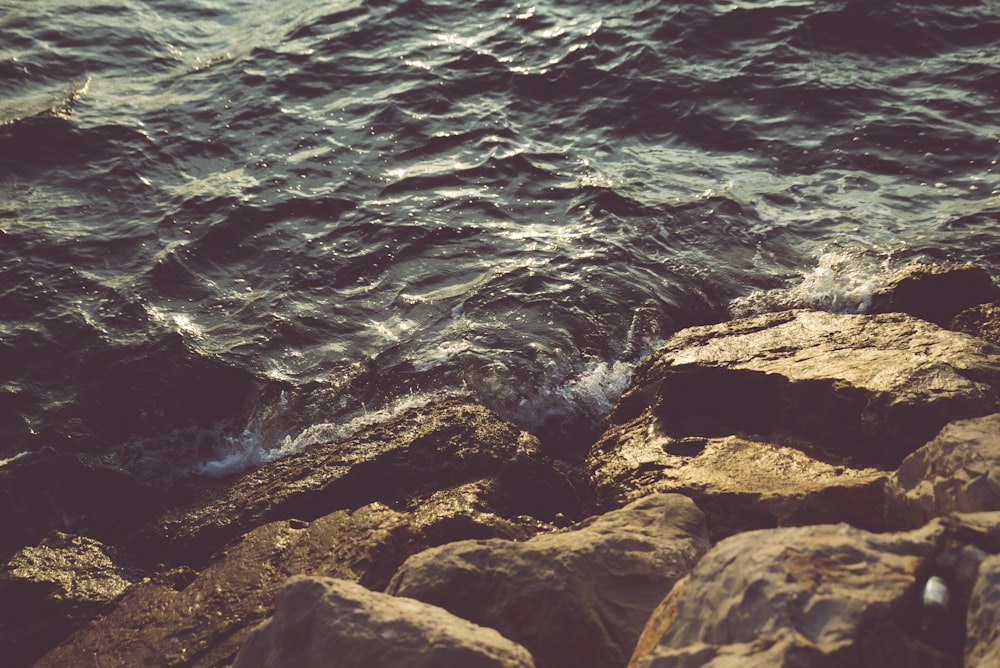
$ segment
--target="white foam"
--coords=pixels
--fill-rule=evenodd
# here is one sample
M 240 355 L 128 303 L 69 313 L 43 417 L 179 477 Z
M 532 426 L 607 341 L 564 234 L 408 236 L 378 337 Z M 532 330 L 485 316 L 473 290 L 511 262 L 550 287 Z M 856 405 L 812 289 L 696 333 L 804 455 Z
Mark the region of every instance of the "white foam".
M 735 299 L 730 303 L 730 312 L 735 318 L 760 313 L 795 308 L 808 308 L 838 313 L 861 313 L 868 309 L 873 294 L 889 275 L 888 260 L 875 258 L 863 253 L 838 252 L 825 253 L 818 258 L 816 266 L 810 270 L 801 272 L 799 282 L 789 287 L 767 290 L 755 291 L 746 296 Z
M 31 454 L 29 451 L 22 451 L 10 457 L 6 458 L 0 458 L 0 468 L 5 466 Z
M 582 369 L 565 379 L 548 384 L 531 396 L 521 400 L 513 417 L 514 421 L 530 431 L 541 427 L 554 420 L 567 423 L 578 421 L 596 422 L 608 413 L 630 382 L 636 364 L 619 360 L 611 361 L 592 359 L 585 363 Z

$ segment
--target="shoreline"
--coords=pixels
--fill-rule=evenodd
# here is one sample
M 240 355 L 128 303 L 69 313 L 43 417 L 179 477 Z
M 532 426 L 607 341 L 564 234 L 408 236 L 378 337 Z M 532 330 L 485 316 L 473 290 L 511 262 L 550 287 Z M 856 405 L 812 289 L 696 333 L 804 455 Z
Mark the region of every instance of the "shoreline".
M 282 656 L 280 627 L 303 610 L 297 596 L 313 596 L 311 605 L 339 605 L 347 597 L 376 611 L 396 598 L 418 599 L 514 642 L 493 665 L 602 666 L 706 665 L 720 656 L 791 656 L 802 650 L 802 629 L 793 625 L 756 650 L 712 610 L 697 608 L 689 597 L 709 591 L 716 556 L 728 541 L 750 541 L 739 552 L 779 539 L 804 555 L 816 583 L 841 576 L 802 545 L 817 541 L 833 552 L 865 544 L 864 561 L 877 572 L 897 541 L 915 545 L 905 566 L 892 565 L 895 585 L 876 616 L 888 629 L 886 645 L 946 663 L 1000 651 L 990 637 L 925 643 L 910 619 L 911 600 L 931 569 L 946 569 L 971 621 L 975 600 L 988 600 L 974 574 L 1000 550 L 1000 495 L 945 490 L 929 509 L 920 481 L 950 478 L 926 463 L 922 477 L 912 458 L 969 421 L 1000 413 L 1000 350 L 996 336 L 998 291 L 984 271 L 969 264 L 912 269 L 873 298 L 871 314 L 851 316 L 804 310 L 771 313 L 680 331 L 641 365 L 592 444 L 566 445 L 580 455 L 581 479 L 566 471 L 538 439 L 478 406 L 453 400 L 413 409 L 334 444 L 320 444 L 237 476 L 182 490 L 180 499 L 151 498 L 149 491 L 84 458 L 55 457 L 63 496 L 46 508 L 11 503 L 6 523 L 35 520 L 54 525 L 62 503 L 102 517 L 87 537 L 58 533 L 5 550 L 10 559 L 0 575 L 7 632 L 2 644 L 16 665 L 263 665 L 261 656 Z M 852 593 L 841 592 L 827 603 L 833 611 L 819 625 L 848 624 L 856 642 L 827 647 L 818 633 L 809 656 L 857 656 L 873 642 Z M 413 625 L 404 653 L 420 666 L 435 628 Z M 582 615 L 572 631 L 541 602 L 520 599 L 530 590 Z M 475 605 L 460 596 L 498 578 L 506 583 L 502 600 L 485 588 Z M 51 468 L 4 490 L 14 500 L 42 481 Z M 358 581 L 373 595 L 348 591 L 321 578 Z M 754 614 L 762 620 L 785 604 L 769 598 Z M 851 525 L 849 541 L 827 537 L 828 527 Z M 484 571 L 468 570 L 470 549 L 486 558 Z M 289 578 L 296 593 L 278 596 L 280 617 L 273 617 L 275 597 Z M 580 558 L 573 581 L 561 581 L 560 569 Z M 983 554 L 973 568 L 959 565 L 973 547 Z M 639 567 L 626 556 L 637 549 L 651 556 Z M 956 557 L 942 546 L 966 535 Z M 563 601 L 551 592 L 590 591 Z M 460 644 L 471 632 L 464 627 L 448 642 Z M 955 511 L 983 511 L 974 518 L 948 515 Z M 634 588 L 638 571 L 645 578 L 641 597 Z

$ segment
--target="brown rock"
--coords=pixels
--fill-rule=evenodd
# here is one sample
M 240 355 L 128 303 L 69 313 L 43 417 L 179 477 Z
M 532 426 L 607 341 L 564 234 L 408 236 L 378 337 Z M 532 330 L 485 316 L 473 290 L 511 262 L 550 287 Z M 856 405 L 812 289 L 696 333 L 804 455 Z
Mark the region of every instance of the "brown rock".
M 576 668 L 623 665 L 651 611 L 676 580 L 686 574 L 708 546 L 703 516 L 689 499 L 678 495 L 651 495 L 620 510 L 587 520 L 571 530 L 537 536 L 524 542 L 501 540 L 455 542 L 414 555 L 403 564 L 388 586 L 387 593 L 411 597 L 440 606 L 461 617 L 495 629 L 528 648 L 541 668 L 571 667 Z
M 655 432 L 651 435 L 648 423 L 640 419 L 607 431 L 596 445 L 588 462 L 588 470 L 596 489 L 595 502 L 598 508 L 607 509 L 618 507 L 652 492 L 672 492 L 690 496 L 705 514 L 711 537 L 715 540 L 749 529 L 822 523 L 847 522 L 866 529 L 881 530 L 885 522 L 878 510 L 883 503 L 883 487 L 887 474 L 876 469 L 851 467 L 814 458 L 795 448 L 736 437 L 675 439 Z M 614 442 L 613 449 L 608 452 L 609 442 Z
M 978 578 L 970 600 L 967 621 L 967 638 L 965 650 L 965 666 L 971 667 L 976 666 L 986 667 L 1000 665 L 1000 556 L 993 555 L 984 559 L 978 571 Z
M 954 512 L 970 512 L 1000 510 L 1000 412 L 986 417 L 957 421 L 945 426 L 937 437 L 906 458 L 897 471 L 890 476 L 886 488 L 886 521 L 890 528 L 907 529 L 921 526 L 932 518 Z
M 471 668 L 533 668 L 534 664 L 528 651 L 491 629 L 478 626 L 434 606 L 410 599 L 373 592 L 349 581 L 299 576 L 291 579 L 279 594 L 274 616 L 253 631 L 240 651 L 235 663 L 236 668 L 353 668 L 361 666 L 376 668 L 437 668 L 443 666 L 459 666 Z
M 699 563 L 686 582 L 676 585 L 651 619 L 628 666 L 632 668 L 707 666 L 952 666 L 961 664 L 964 638 L 964 604 L 972 592 L 975 563 L 986 552 L 999 550 L 1000 512 L 942 518 L 916 531 L 893 534 L 874 534 L 839 524 L 748 532 L 721 541 Z M 919 594 L 930 574 L 942 575 L 951 590 L 953 607 L 940 625 L 923 628 L 925 611 Z
M 112 560 L 105 545 L 88 538 L 55 532 L 37 546 L 21 548 L 0 570 L 0 653 L 8 666 L 27 665 L 46 649 L 86 622 L 109 609 L 131 584 Z
M 965 309 L 952 318 L 948 325 L 949 329 L 966 333 L 983 339 L 996 345 L 1000 345 L 1000 303 L 994 302 L 981 304 Z
M 989 274 L 981 267 L 972 263 L 956 263 L 941 265 L 917 265 L 903 270 L 889 280 L 886 286 L 873 295 L 869 309 L 871 313 L 902 312 L 944 326 L 957 314 L 964 309 L 1000 298 L 1000 293 Z
M 475 484 L 440 493 L 411 513 L 399 512 L 377 503 L 352 511 L 338 511 L 308 523 L 296 520 L 275 521 L 256 528 L 227 547 L 200 573 L 183 566 L 135 585 L 112 611 L 88 625 L 43 657 L 36 666 L 230 666 L 240 645 L 252 628 L 273 612 L 274 596 L 287 577 L 298 574 L 318 574 L 356 581 L 372 588 L 382 588 L 407 556 L 443 541 L 499 536 L 523 540 L 545 525 L 507 520 L 481 509 L 484 503 Z
M 319 445 L 251 471 L 211 491 L 207 498 L 169 513 L 132 542 L 132 549 L 150 562 L 202 564 L 225 543 L 266 522 L 285 519 L 311 520 L 336 510 L 356 508 L 372 502 L 403 503 L 467 483 L 488 479 L 500 512 L 524 513 L 534 508 L 541 519 L 551 519 L 558 513 L 576 515 L 578 502 L 571 484 L 540 452 L 537 439 L 502 420 L 483 407 L 458 401 L 449 401 L 409 411 L 399 417 L 366 429 L 343 442 Z M 522 503 L 522 484 L 536 497 L 533 504 Z

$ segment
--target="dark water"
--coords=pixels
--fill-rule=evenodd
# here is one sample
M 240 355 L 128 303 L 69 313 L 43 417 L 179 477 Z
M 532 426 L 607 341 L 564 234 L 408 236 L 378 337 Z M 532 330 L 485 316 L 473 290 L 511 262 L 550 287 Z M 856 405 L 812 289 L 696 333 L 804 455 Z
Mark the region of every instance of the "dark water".
M 465 393 L 564 447 L 572 447 L 622 390 L 635 361 L 680 327 L 762 309 L 804 305 L 841 310 L 863 310 L 866 297 L 892 269 L 920 260 L 974 260 L 1000 276 L 1000 3 L 993 0 L 938 2 L 573 2 L 229 0 L 0 0 L 0 462 L 47 447 L 104 454 L 142 474 L 233 471 L 441 394 Z

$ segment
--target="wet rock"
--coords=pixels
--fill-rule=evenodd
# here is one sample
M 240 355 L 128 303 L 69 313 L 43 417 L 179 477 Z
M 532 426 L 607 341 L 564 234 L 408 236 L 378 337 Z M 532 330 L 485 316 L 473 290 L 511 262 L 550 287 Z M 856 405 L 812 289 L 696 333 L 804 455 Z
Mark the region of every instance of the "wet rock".
M 243 646 L 234 664 L 238 668 L 269 667 L 309 668 L 400 667 L 423 667 L 454 666 L 492 668 L 528 668 L 535 666 L 528 651 L 491 629 L 478 626 L 436 607 L 411 599 L 376 593 L 349 581 L 299 576 L 290 580 L 279 595 L 275 615 L 255 630 Z
M 36 666 L 230 666 L 240 645 L 252 628 L 273 612 L 275 595 L 286 578 L 299 574 L 315 574 L 356 581 L 372 589 L 382 589 L 406 557 L 444 541 L 497 536 L 521 540 L 546 526 L 526 519 L 522 522 L 505 519 L 483 509 L 483 500 L 477 485 L 467 485 L 452 491 L 442 491 L 412 512 L 399 512 L 377 502 L 352 511 L 338 511 L 309 522 L 287 519 L 259 526 L 231 544 L 200 572 L 187 567 L 174 568 L 135 585 L 112 611 L 82 629 L 42 658 Z
M 961 666 L 965 633 L 965 607 L 972 593 L 974 567 L 963 566 L 969 556 L 999 549 L 1000 512 L 972 515 L 955 515 L 936 520 L 921 529 L 906 533 L 874 534 L 841 524 L 756 531 L 733 536 L 717 544 L 692 571 L 690 578 L 674 587 L 649 620 L 628 666 L 634 668 L 741 665 L 746 666 Z M 942 576 L 951 592 L 951 606 L 939 622 L 928 616 L 920 595 L 929 575 Z
M 157 508 L 155 492 L 141 485 L 129 474 L 92 456 L 79 453 L 60 453 L 47 449 L 18 459 L 0 468 L 0 559 L 8 557 L 21 547 L 36 544 L 52 531 L 85 533 L 110 543 L 121 537 L 126 531 L 153 517 Z
M 1000 345 L 1000 302 L 994 302 L 981 304 L 965 309 L 952 318 L 948 325 L 949 329 L 966 333 L 983 339 L 996 345 Z
M 917 265 L 903 270 L 889 280 L 885 287 L 872 296 L 869 311 L 873 313 L 902 312 L 944 326 L 957 314 L 964 309 L 1000 298 L 1000 292 L 987 271 L 974 263 L 957 263 L 941 265 Z
M 967 621 L 967 640 L 965 650 L 965 666 L 1000 666 L 1000 556 L 994 555 L 985 559 L 980 566 L 977 581 L 970 600 Z
M 570 530 L 537 536 L 524 542 L 499 540 L 453 542 L 415 555 L 402 564 L 385 592 L 415 598 L 441 607 L 478 624 L 499 630 L 503 635 L 527 647 L 541 668 L 623 666 L 648 615 L 677 579 L 685 575 L 709 546 L 702 514 L 689 499 L 678 495 L 652 495 L 617 511 L 587 520 Z
M 521 514 L 535 508 L 543 521 L 561 512 L 571 516 L 578 512 L 576 494 L 570 482 L 541 454 L 537 439 L 502 420 L 483 407 L 458 401 L 448 401 L 403 413 L 400 417 L 366 429 L 343 442 L 319 445 L 254 470 L 210 492 L 209 496 L 167 515 L 132 542 L 132 549 L 154 562 L 200 564 L 225 543 L 256 526 L 273 520 L 290 519 L 309 521 L 336 510 L 356 508 L 372 502 L 401 503 L 426 498 L 436 492 L 488 478 L 499 512 L 512 509 Z M 526 494 L 532 495 L 534 503 L 519 501 Z
M 932 518 L 955 511 L 968 512 L 1000 510 L 1000 413 L 984 417 L 953 422 L 943 428 L 937 437 L 906 458 L 897 471 L 890 476 L 886 489 L 886 521 L 890 528 L 907 529 L 921 526 Z
M 131 584 L 112 560 L 103 544 L 85 537 L 55 533 L 36 546 L 21 548 L 0 570 L 0 654 L 8 666 L 27 665 L 46 649 L 86 622 L 109 609 Z

